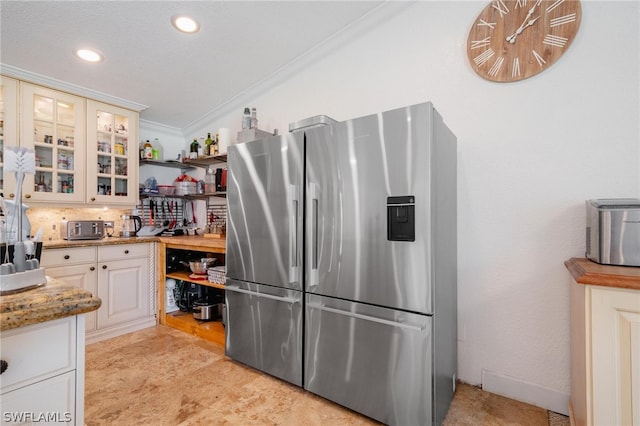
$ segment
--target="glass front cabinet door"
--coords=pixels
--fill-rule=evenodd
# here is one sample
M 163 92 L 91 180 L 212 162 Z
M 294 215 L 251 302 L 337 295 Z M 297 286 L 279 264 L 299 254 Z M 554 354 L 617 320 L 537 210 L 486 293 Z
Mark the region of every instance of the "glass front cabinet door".
M 138 113 L 133 111 L 94 101 L 87 99 L 87 204 L 112 204 L 131 206 L 135 206 L 138 194 L 138 146 L 137 141 Z
M 4 157 L 4 151 L 6 146 L 18 146 L 18 103 L 17 94 L 18 82 L 16 80 L 2 76 L 0 76 L 0 192 L 6 193 L 7 198 L 9 194 L 5 189 L 4 181 L 11 176 L 5 176 Z
M 35 202 L 68 203 L 83 203 L 85 191 L 85 102 L 84 98 L 26 83 L 20 83 L 21 113 L 20 146 L 35 150 L 35 174 L 26 174 L 23 187 L 23 200 L 27 205 L 31 201 Z M 11 199 L 15 191 L 15 179 L 5 178 L 5 192 Z

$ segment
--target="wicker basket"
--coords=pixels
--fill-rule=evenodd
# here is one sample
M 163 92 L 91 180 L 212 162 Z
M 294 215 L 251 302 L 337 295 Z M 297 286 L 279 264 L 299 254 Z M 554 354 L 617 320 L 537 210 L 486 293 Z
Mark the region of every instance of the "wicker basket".
M 216 267 L 208 268 L 207 273 L 208 271 L 208 278 L 209 282 L 224 285 L 225 281 L 225 267 L 223 266 L 218 266 Z

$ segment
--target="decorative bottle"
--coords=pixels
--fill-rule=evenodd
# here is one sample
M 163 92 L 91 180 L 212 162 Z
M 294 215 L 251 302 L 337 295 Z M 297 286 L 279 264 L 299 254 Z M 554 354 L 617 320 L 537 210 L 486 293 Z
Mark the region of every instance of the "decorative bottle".
M 250 110 L 247 106 L 244 110 L 242 124 L 242 129 L 250 129 L 251 127 L 251 115 Z
M 192 143 L 190 144 L 190 148 L 189 159 L 197 159 L 198 157 L 198 142 L 196 138 L 194 138 Z
M 257 115 L 257 111 L 255 107 L 254 106 L 251 110 L 251 123 L 250 128 L 254 128 L 257 129 L 257 122 L 258 124 Z
M 207 156 L 211 156 L 216 154 L 212 148 L 213 141 L 211 137 L 211 133 L 207 133 L 207 137 L 205 141 L 204 155 Z
M 144 146 L 144 158 L 147 159 L 152 159 L 153 153 L 153 147 L 148 139 L 145 143 Z

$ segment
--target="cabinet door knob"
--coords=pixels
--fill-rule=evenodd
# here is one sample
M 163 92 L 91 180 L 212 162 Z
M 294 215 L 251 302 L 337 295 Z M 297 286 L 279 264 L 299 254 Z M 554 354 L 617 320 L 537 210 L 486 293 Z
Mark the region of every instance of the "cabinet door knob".
M 31 197 L 31 194 L 25 194 L 25 198 L 28 199 L 32 198 Z
M 124 251 L 124 254 L 129 254 L 129 250 L 128 249 Z
M 14 193 L 10 193 L 9 196 L 9 198 L 14 198 L 15 196 L 15 194 Z
M 94 202 L 96 200 L 95 197 L 91 197 L 90 201 Z
M 7 369 L 8 368 L 8 364 L 7 361 L 3 360 L 0 360 L 0 374 L 4 373 Z
M 65 255 L 64 258 L 66 260 L 70 259 L 70 255 Z
M 94 271 L 95 269 L 94 265 L 93 267 L 92 265 L 90 268 L 90 271 Z
M 107 269 L 107 265 L 103 265 L 102 268 L 103 269 Z

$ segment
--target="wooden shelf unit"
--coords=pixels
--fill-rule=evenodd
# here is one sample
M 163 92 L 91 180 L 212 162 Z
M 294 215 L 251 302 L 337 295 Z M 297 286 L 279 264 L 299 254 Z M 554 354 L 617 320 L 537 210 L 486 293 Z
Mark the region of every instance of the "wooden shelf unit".
M 160 237 L 158 246 L 157 261 L 157 304 L 159 323 L 188 333 L 223 346 L 225 342 L 224 327 L 220 321 L 199 321 L 193 318 L 193 313 L 178 311 L 170 313 L 165 313 L 165 286 L 166 278 L 171 278 L 181 280 L 224 290 L 224 285 L 210 282 L 206 279 L 196 280 L 189 278 L 190 272 L 176 272 L 166 273 L 166 255 L 167 249 L 174 249 L 219 254 L 225 254 L 225 240 L 217 238 L 207 238 L 199 236 L 182 236 L 178 237 Z
M 194 318 L 191 312 L 176 311 L 165 315 L 165 320 L 163 324 L 215 343 L 224 346 L 225 342 L 225 334 L 224 327 L 220 321 L 199 321 Z
M 196 279 L 190 278 L 190 273 L 186 271 L 177 271 L 175 272 L 167 273 L 165 278 L 171 278 L 175 279 L 189 282 L 210 287 L 216 288 L 224 290 L 224 284 L 210 282 L 207 275 L 203 275 L 204 279 Z

